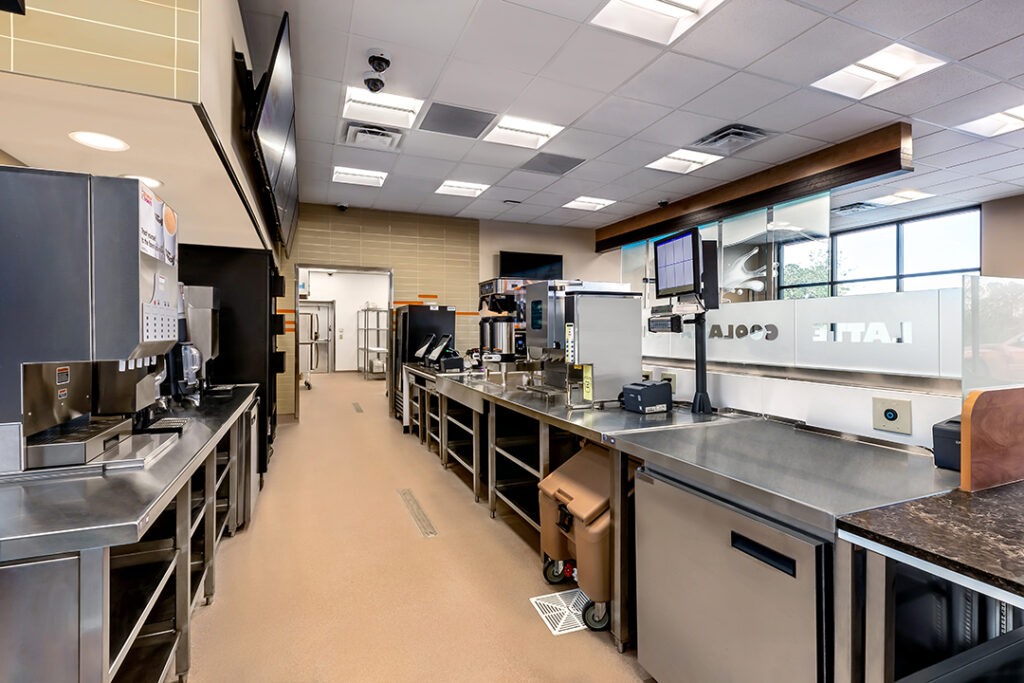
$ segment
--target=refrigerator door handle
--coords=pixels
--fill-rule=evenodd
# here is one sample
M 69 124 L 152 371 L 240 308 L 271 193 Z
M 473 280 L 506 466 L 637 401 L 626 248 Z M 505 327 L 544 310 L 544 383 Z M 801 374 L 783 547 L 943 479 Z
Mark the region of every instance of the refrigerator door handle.
M 731 531 L 731 546 L 739 551 L 792 577 L 796 578 L 796 560 L 735 531 Z
M 313 369 L 319 369 L 319 344 L 314 343 L 312 346 L 315 351 L 315 360 L 313 364 Z

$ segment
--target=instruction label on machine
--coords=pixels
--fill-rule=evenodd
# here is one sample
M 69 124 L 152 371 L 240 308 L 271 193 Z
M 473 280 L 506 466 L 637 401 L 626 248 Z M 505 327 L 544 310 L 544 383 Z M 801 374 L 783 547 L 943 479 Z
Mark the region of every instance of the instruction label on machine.
M 593 401 L 593 364 L 586 364 L 582 366 L 583 374 L 583 397 L 585 401 Z
M 574 330 L 574 323 L 565 323 L 565 361 L 569 364 L 575 364 L 576 360 L 576 350 Z

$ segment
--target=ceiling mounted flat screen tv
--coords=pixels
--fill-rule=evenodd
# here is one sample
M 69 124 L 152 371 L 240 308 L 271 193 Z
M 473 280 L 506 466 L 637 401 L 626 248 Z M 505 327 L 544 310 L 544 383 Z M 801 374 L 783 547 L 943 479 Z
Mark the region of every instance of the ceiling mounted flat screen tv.
M 293 85 L 292 58 L 290 48 L 289 16 L 286 11 L 280 25 L 268 68 L 260 83 L 252 133 L 255 152 L 264 183 L 263 196 L 265 217 L 277 232 L 287 254 L 290 250 L 297 220 L 298 188 L 296 153 L 295 109 Z
M 561 255 L 535 253 L 500 251 L 499 256 L 499 277 L 508 278 L 542 280 L 558 280 L 563 278 L 563 260 Z

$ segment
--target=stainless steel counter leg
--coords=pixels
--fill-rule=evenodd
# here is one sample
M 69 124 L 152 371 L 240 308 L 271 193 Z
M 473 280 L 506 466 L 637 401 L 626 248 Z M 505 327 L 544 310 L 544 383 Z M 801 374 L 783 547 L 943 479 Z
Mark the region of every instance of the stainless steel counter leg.
M 867 550 L 866 571 L 865 620 L 866 624 L 865 637 L 865 683 L 891 683 L 894 679 L 894 603 L 893 599 L 894 569 L 894 562 L 882 555 Z
M 447 407 L 447 397 L 440 394 L 438 395 L 439 437 L 439 454 L 442 465 L 444 469 L 448 469 L 449 465 L 448 456 L 448 430 Z
M 550 473 L 550 425 L 540 420 L 539 425 L 538 440 L 539 450 L 539 464 L 540 478 L 543 479 Z
M 495 493 L 496 479 L 496 453 L 495 449 L 496 441 L 496 404 L 488 403 L 488 419 L 487 419 L 488 431 L 488 504 L 491 518 L 495 518 L 496 504 L 496 497 Z
M 472 418 L 472 424 L 473 432 L 471 436 L 472 440 L 472 456 L 473 491 L 476 503 L 480 503 L 480 493 L 479 489 L 480 485 L 481 470 L 480 453 L 480 413 L 473 411 Z
M 230 536 L 234 534 L 240 524 L 238 519 L 239 511 L 238 499 L 242 441 L 241 417 L 231 427 L 229 433 L 229 465 L 230 471 L 228 475 L 228 508 L 226 533 Z
M 621 451 L 611 449 L 611 482 L 609 507 L 611 516 L 611 549 L 612 555 L 610 632 L 620 652 L 624 652 L 630 641 L 630 629 L 629 590 L 632 572 L 631 540 L 632 522 L 628 508 L 628 457 L 624 456 Z
M 109 650 L 109 621 L 110 589 L 109 585 L 110 571 L 110 547 L 84 550 L 79 553 L 79 645 L 79 683 L 102 683 L 107 680 L 110 665 Z M 56 634 L 34 634 L 39 637 L 52 636 Z
M 208 605 L 212 603 L 215 589 L 215 575 L 214 558 L 217 532 L 217 516 L 216 512 L 217 502 L 216 482 L 217 478 L 216 463 L 216 448 L 207 458 L 204 471 L 205 514 L 203 521 L 204 527 L 203 567 L 205 571 L 204 590 L 204 603 Z
M 175 655 L 175 670 L 179 681 L 186 681 L 190 666 L 189 634 L 190 630 L 191 595 L 191 574 L 190 570 L 191 548 L 190 528 L 191 524 L 191 481 L 188 479 L 176 495 L 176 534 L 175 601 L 175 627 L 178 639 Z M 208 506 L 205 513 L 205 519 L 215 518 L 215 511 Z M 215 452 L 209 456 L 207 463 L 215 469 Z M 209 534 L 210 525 L 205 528 Z M 209 492 L 207 498 L 209 506 Z
M 858 587 L 855 580 L 854 563 L 855 547 L 846 540 L 837 540 L 834 548 L 834 683 L 857 683 L 863 680 L 863 650 L 860 635 L 863 623 L 856 606 L 861 603 L 857 599 Z
M 421 444 L 426 443 L 428 431 L 429 409 L 429 395 L 424 387 L 417 386 L 419 413 L 419 433 Z

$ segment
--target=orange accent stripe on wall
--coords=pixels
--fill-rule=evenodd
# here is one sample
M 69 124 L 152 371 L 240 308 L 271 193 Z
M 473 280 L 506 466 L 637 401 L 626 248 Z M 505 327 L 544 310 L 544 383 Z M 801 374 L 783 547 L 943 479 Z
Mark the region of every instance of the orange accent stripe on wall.
M 294 314 L 296 310 L 292 309 L 284 309 L 278 308 L 277 311 L 278 314 L 285 314 L 290 313 Z
M 456 315 L 469 316 L 477 316 L 480 314 L 477 312 L 456 312 Z
M 422 294 L 417 296 L 421 299 L 437 299 L 439 295 L 426 294 Z
M 423 305 L 424 302 L 420 301 L 395 301 L 393 305 Z

